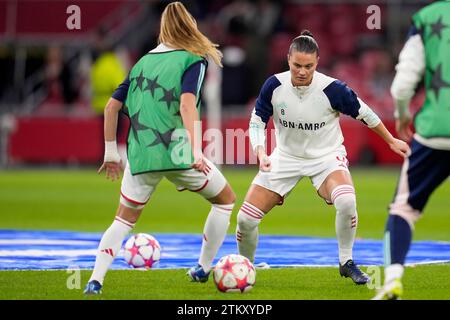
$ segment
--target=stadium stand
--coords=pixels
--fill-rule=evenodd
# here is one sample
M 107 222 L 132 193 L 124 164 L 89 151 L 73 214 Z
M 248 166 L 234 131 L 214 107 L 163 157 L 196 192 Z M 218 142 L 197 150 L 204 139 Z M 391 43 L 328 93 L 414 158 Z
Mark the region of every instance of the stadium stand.
M 130 64 L 155 45 L 159 22 L 157 18 L 166 1 L 98 1 L 80 2 L 82 17 L 82 30 L 67 30 L 66 25 L 66 9 L 71 1 L 0 1 L 0 54 L 0 116 L 13 115 L 16 124 L 0 131 L 9 138 L 3 140 L 2 150 L 8 150 L 9 165 L 48 162 L 65 163 L 74 162 L 90 164 L 100 157 L 102 147 L 97 141 L 87 149 L 81 145 L 85 139 L 76 139 L 70 136 L 81 130 L 88 136 L 100 127 L 90 105 L 89 71 L 93 58 L 93 36 L 100 26 L 106 29 L 115 46 L 125 48 Z M 245 58 L 239 68 L 227 66 L 221 92 L 228 95 L 223 108 L 223 130 L 234 128 L 246 129 L 248 120 L 247 105 L 256 98 L 257 91 L 242 88 L 247 82 L 249 88 L 260 88 L 261 76 L 249 77 L 249 70 L 256 70 L 250 45 L 256 41 L 266 41 L 266 45 L 261 46 L 261 56 L 267 56 L 266 65 L 261 67 L 267 76 L 287 69 L 286 55 L 290 42 L 300 31 L 306 28 L 312 31 L 319 43 L 321 52 L 319 69 L 345 81 L 388 123 L 392 125 L 392 104 L 389 92 L 397 46 L 388 32 L 405 34 L 409 21 L 394 25 L 386 19 L 395 14 L 395 6 L 388 6 L 386 1 L 380 4 L 384 28 L 380 30 L 369 30 L 366 26 L 367 4 L 356 1 L 333 3 L 326 1 L 283 1 L 270 9 L 280 11 L 280 15 L 274 14 L 269 36 L 255 38 L 255 22 L 265 1 L 212 1 L 206 5 L 198 1 L 190 1 L 190 5 L 202 28 L 222 45 L 242 49 Z M 372 154 L 371 160 L 380 163 L 400 163 L 394 155 L 381 155 L 378 150 L 378 139 L 362 129 L 358 123 L 343 119 L 343 128 L 351 161 L 365 161 L 368 149 Z M 223 17 L 231 13 L 240 18 L 231 21 L 227 28 L 223 27 Z M 413 100 L 413 108 L 418 109 L 424 97 L 422 92 Z M 257 12 L 254 16 L 238 13 L 242 5 L 250 12 Z M 78 150 L 74 155 L 63 148 Z M 411 6 L 412 13 L 418 6 Z

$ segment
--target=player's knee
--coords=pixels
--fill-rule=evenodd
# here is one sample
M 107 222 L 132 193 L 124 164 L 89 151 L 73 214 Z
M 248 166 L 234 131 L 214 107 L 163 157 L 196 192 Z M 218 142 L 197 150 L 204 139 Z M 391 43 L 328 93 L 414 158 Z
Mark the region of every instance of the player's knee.
M 227 187 L 229 190 L 228 189 L 227 195 L 225 201 L 230 204 L 234 204 L 236 200 L 236 196 L 234 192 L 230 186 L 228 184 Z
M 216 212 L 218 212 L 227 215 L 229 220 L 231 215 L 235 204 L 233 203 L 229 203 L 231 204 L 212 204 L 212 209 Z
M 130 209 L 138 210 L 142 210 L 143 209 L 145 205 L 139 204 L 134 203 L 128 200 L 121 195 L 120 198 L 120 203 L 126 207 Z
M 335 207 L 338 214 L 353 215 L 355 214 L 356 210 L 356 197 L 354 193 L 344 193 L 346 194 L 341 194 L 334 198 L 333 202 Z
M 236 196 L 234 192 L 229 184 L 226 184 L 225 186 L 220 193 L 216 196 L 210 199 L 208 199 L 211 203 L 216 204 L 225 204 L 223 205 L 230 204 L 234 204 L 236 200 Z
M 237 221 L 238 227 L 241 232 L 249 231 L 254 229 L 259 225 L 261 220 L 250 217 L 249 215 L 240 210 L 237 216 Z

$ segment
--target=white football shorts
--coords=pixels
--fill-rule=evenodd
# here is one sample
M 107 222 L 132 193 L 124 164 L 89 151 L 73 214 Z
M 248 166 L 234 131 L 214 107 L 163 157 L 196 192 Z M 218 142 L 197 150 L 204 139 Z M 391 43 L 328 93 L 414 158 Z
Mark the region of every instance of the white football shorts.
M 272 167 L 271 172 L 265 172 L 259 171 L 252 183 L 261 186 L 278 194 L 284 198 L 288 195 L 300 180 L 304 177 L 309 177 L 316 190 L 318 190 L 329 174 L 335 171 L 340 170 L 349 172 L 348 167 L 348 161 L 346 157 L 346 151 L 343 144 L 339 149 L 323 157 L 312 159 L 299 158 L 285 153 L 276 148 L 269 157 L 271 161 Z
M 192 169 L 167 171 L 151 172 L 139 174 L 133 176 L 130 171 L 129 163 L 127 162 L 122 181 L 121 188 L 121 196 L 130 203 L 137 205 L 145 205 L 163 177 L 165 177 L 175 185 L 178 191 L 188 190 L 199 193 L 206 199 L 212 198 L 218 195 L 226 185 L 227 181 L 223 175 L 210 160 L 204 158 L 207 165 L 203 172 Z

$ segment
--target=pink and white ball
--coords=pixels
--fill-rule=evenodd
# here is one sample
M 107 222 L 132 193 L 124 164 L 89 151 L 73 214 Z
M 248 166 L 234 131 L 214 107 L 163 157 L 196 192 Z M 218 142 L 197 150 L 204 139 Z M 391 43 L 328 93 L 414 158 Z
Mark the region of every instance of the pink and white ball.
M 221 258 L 214 268 L 214 281 L 219 291 L 224 292 L 238 292 L 245 293 L 252 289 L 256 280 L 256 271 L 253 265 L 246 257 L 235 254 L 231 254 Z
M 128 239 L 125 245 L 124 252 L 124 258 L 128 264 L 135 268 L 142 268 L 149 269 L 153 267 L 158 263 L 160 259 L 161 247 L 158 241 L 152 236 L 148 234 L 142 233 L 134 235 Z

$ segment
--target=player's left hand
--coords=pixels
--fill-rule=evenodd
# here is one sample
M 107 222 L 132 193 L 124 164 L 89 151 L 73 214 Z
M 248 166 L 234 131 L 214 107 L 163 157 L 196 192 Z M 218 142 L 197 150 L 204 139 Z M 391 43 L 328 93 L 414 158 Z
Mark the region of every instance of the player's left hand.
M 120 174 L 122 170 L 123 172 L 123 164 L 121 160 L 119 163 L 115 162 L 103 162 L 103 163 L 99 169 L 98 172 L 99 175 L 104 169 L 106 172 L 106 177 L 107 179 L 111 179 L 111 181 L 114 181 L 120 179 Z
M 264 172 L 268 172 L 271 171 L 272 167 L 272 165 L 270 159 L 267 155 L 263 146 L 258 146 L 256 150 L 258 161 L 259 159 L 259 166 L 260 170 Z
M 394 138 L 394 139 L 389 145 L 391 149 L 392 150 L 396 153 L 405 158 L 409 156 L 411 153 L 410 147 L 409 147 L 407 143 L 399 139 Z

